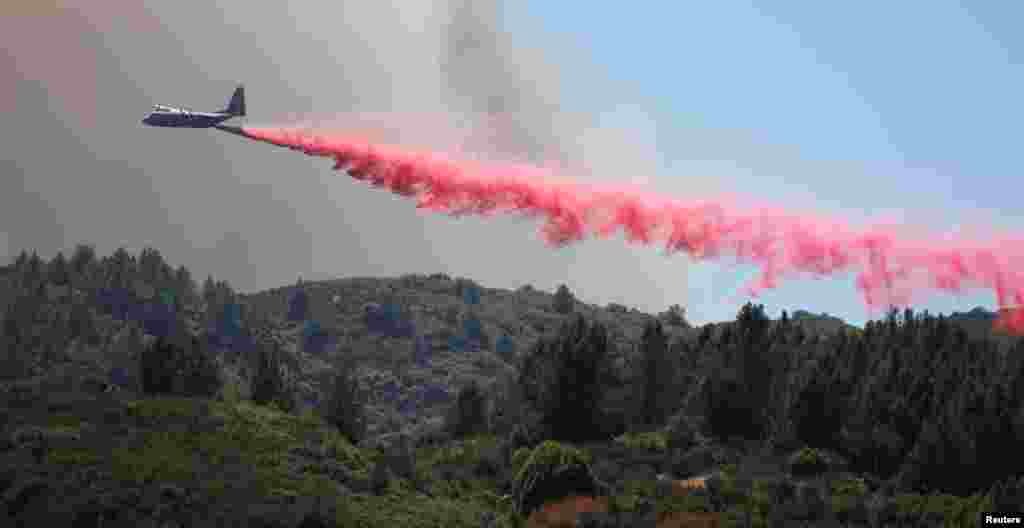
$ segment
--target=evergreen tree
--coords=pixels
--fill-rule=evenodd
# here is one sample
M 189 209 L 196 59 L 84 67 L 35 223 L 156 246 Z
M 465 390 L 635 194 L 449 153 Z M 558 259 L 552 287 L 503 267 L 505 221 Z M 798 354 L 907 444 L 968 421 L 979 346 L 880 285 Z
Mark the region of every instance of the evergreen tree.
M 70 261 L 71 272 L 77 277 L 86 277 L 92 272 L 92 268 L 96 265 L 96 254 L 95 249 L 92 245 L 84 244 L 78 244 L 75 248 Z
M 145 247 L 140 253 L 138 258 L 139 278 L 148 284 L 158 286 L 162 280 L 162 269 L 165 263 L 162 256 L 158 250 L 150 247 Z
M 712 339 L 713 326 L 710 324 L 705 324 L 702 328 L 697 341 L 698 348 L 702 348 L 710 343 Z
M 358 383 L 358 376 L 351 358 L 345 358 L 336 372 L 328 401 L 325 419 L 353 444 L 357 444 L 363 440 L 367 433 L 366 398 Z
M 179 308 L 187 304 L 193 303 L 196 297 L 197 288 L 189 270 L 184 266 L 180 266 L 175 270 L 174 277 L 174 288 L 176 300 L 179 304 Z
M 215 286 L 216 296 L 216 303 L 219 305 L 236 302 L 236 293 L 227 281 L 218 281 Z
M 656 426 L 664 424 L 680 397 L 676 388 L 677 358 L 670 357 L 667 338 L 660 322 L 652 319 L 645 326 L 640 345 L 641 359 L 641 369 L 638 381 L 639 389 L 638 407 L 636 415 L 641 426 Z
M 672 304 L 669 308 L 667 312 L 665 312 L 665 318 L 667 325 L 687 327 L 689 326 L 685 318 L 685 308 L 683 308 L 678 304 Z
M 26 262 L 26 270 L 23 276 L 23 284 L 28 288 L 34 290 L 41 283 L 44 278 L 44 269 L 45 267 L 42 260 L 34 250 Z
M 301 321 L 306 320 L 309 316 L 309 298 L 304 288 L 300 286 L 296 286 L 288 300 L 288 304 L 287 317 L 289 321 Z M 395 318 L 389 319 L 392 327 L 397 323 L 397 315 L 395 315 Z M 397 308 L 394 312 L 397 314 Z
M 711 434 L 721 439 L 728 439 L 732 437 L 743 437 L 749 439 L 761 439 L 767 427 L 762 412 L 765 402 L 753 400 L 751 392 L 743 383 L 741 378 L 736 375 L 735 369 L 720 369 L 707 378 L 703 386 L 701 398 L 705 405 L 704 414 Z
M 108 286 L 114 288 L 128 288 L 134 276 L 134 260 L 124 247 L 120 247 L 109 257 L 108 272 Z
M 845 410 L 842 406 L 835 389 L 829 381 L 819 374 L 800 394 L 794 408 L 791 413 L 798 438 L 808 445 L 814 447 L 831 448 L 835 446 L 835 440 L 840 430 Z
M 462 437 L 475 434 L 481 434 L 489 431 L 489 414 L 487 397 L 482 387 L 474 380 L 460 390 L 453 405 L 449 410 L 447 417 L 447 426 L 456 437 Z
M 62 252 L 58 252 L 51 261 L 48 268 L 49 282 L 56 285 L 60 286 L 69 285 L 71 277 L 69 265 Z
M 558 288 L 554 296 L 553 303 L 553 308 L 556 313 L 564 314 L 568 314 L 573 311 L 574 301 L 574 297 L 565 284 L 561 284 Z
M 28 263 L 29 257 L 26 251 L 22 250 L 19 254 L 14 261 L 14 268 L 17 272 L 22 273 L 26 272 Z
M 160 289 L 169 289 L 173 290 L 175 286 L 175 269 L 165 261 L 160 264 L 158 275 L 158 277 L 154 286 Z
M 293 397 L 292 389 L 286 381 L 282 367 L 282 360 L 283 352 L 279 344 L 275 341 L 260 343 L 256 351 L 256 368 L 251 384 L 251 393 L 253 402 L 263 405 L 274 403 L 284 410 L 289 411 L 293 410 L 296 403 Z
M 69 324 L 72 339 L 80 338 L 86 343 L 92 345 L 98 344 L 100 336 L 96 327 L 94 318 L 90 312 L 88 305 L 82 302 L 75 302 L 71 308 Z
M 599 323 L 590 324 L 579 314 L 574 319 L 563 324 L 558 335 L 551 340 L 539 344 L 535 351 L 536 358 L 532 366 L 550 370 L 537 377 L 547 387 L 528 387 L 528 392 L 533 392 L 538 402 L 543 422 L 555 440 L 572 441 L 582 441 L 600 438 L 604 433 L 599 405 L 601 398 L 600 377 L 605 368 L 608 355 L 608 339 L 606 329 Z
M 208 308 L 216 303 L 217 297 L 217 288 L 212 276 L 208 276 L 203 284 L 202 291 L 202 296 L 205 303 L 207 304 Z
M 202 346 L 197 337 L 181 333 L 160 335 L 152 346 L 143 349 L 140 358 L 141 379 L 143 392 L 147 394 L 171 394 L 190 397 L 213 397 L 219 391 L 223 384 L 219 368 Z

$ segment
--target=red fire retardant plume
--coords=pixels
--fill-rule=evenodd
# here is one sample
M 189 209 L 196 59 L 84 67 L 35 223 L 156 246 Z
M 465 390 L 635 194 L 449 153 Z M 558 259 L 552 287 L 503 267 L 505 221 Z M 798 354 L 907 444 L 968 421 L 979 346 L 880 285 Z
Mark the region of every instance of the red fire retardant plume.
M 970 286 L 994 290 L 1001 313 L 995 326 L 1016 333 L 1024 332 L 1024 310 L 1011 309 L 1024 304 L 1024 238 L 996 239 L 987 244 L 961 239 L 901 235 L 898 228 L 878 226 L 858 231 L 842 222 L 789 213 L 768 207 L 741 208 L 726 201 L 686 201 L 654 195 L 630 186 L 589 185 L 558 178 L 548 170 L 517 164 L 500 164 L 454 159 L 438 153 L 407 151 L 397 147 L 370 144 L 357 138 L 315 133 L 301 129 L 244 127 L 243 131 L 249 138 L 336 160 L 335 169 L 346 171 L 351 177 L 417 200 L 419 208 L 443 213 L 487 215 L 512 212 L 545 218 L 541 233 L 549 244 L 556 247 L 576 242 L 591 234 L 604 238 L 622 229 L 629 241 L 644 244 L 662 243 L 668 252 L 684 251 L 697 258 L 731 256 L 760 267 L 760 275 L 745 289 L 751 296 L 777 286 L 782 277 L 801 273 L 823 276 L 856 271 L 856 284 L 871 309 L 909 305 L 913 297 L 929 289 L 960 293 Z

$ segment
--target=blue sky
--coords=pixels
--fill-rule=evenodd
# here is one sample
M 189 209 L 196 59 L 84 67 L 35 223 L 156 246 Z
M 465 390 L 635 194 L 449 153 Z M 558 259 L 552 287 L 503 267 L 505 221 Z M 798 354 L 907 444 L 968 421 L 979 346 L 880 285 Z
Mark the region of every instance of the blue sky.
M 836 216 L 871 217 L 875 213 L 901 212 L 908 222 L 942 232 L 964 223 L 1017 231 L 1022 224 L 1017 205 L 1021 159 L 1017 154 L 1022 111 L 1018 96 L 1024 87 L 1024 44 L 1014 21 L 1022 20 L 1024 5 L 1008 2 L 979 3 L 931 2 L 860 2 L 856 3 L 754 2 L 726 0 L 717 2 L 601 3 L 573 1 L 528 3 L 509 11 L 509 24 L 540 24 L 555 61 L 561 52 L 587 56 L 609 82 L 601 97 L 643 108 L 656 125 L 658 147 L 668 188 L 686 188 L 686 168 L 702 158 L 723 169 L 719 183 L 743 194 Z M 759 299 L 771 313 L 802 307 L 838 315 L 860 325 L 869 317 L 849 276 L 825 281 L 803 280 L 788 283 Z M 756 270 L 703 263 L 692 267 L 688 280 L 690 316 L 697 321 L 731 319 L 740 303 L 735 290 Z M 994 295 L 983 290 L 961 297 L 937 295 L 918 306 L 935 311 L 967 310 L 978 304 L 994 308 Z M 696 136 L 706 138 L 704 154 L 690 140 Z M 568 82 L 566 91 L 580 88 Z

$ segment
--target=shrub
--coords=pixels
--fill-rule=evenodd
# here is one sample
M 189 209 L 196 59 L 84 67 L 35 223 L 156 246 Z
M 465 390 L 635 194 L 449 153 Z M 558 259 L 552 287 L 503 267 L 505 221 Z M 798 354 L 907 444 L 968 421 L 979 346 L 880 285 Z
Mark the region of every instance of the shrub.
M 666 431 L 666 448 L 670 450 L 684 452 L 697 445 L 700 441 L 698 428 L 684 415 L 680 414 L 671 421 Z
M 522 515 L 527 515 L 541 506 L 542 498 L 554 494 L 574 494 L 597 495 L 601 494 L 596 482 L 590 471 L 590 456 L 586 451 L 552 441 L 545 441 L 525 455 L 520 452 L 513 456 L 513 462 L 517 469 L 514 477 L 513 488 L 517 511 Z
M 645 432 L 643 433 L 628 433 L 615 438 L 615 441 L 624 445 L 630 448 L 664 451 L 668 448 L 668 442 L 667 435 L 662 432 Z
M 791 455 L 789 462 L 790 470 L 794 475 L 801 476 L 810 476 L 820 474 L 826 471 L 828 467 L 828 461 L 825 455 L 816 449 L 805 447 Z
M 845 478 L 833 482 L 831 486 L 832 488 L 833 494 L 840 495 L 858 497 L 862 497 L 866 495 L 868 491 L 865 481 L 861 478 Z

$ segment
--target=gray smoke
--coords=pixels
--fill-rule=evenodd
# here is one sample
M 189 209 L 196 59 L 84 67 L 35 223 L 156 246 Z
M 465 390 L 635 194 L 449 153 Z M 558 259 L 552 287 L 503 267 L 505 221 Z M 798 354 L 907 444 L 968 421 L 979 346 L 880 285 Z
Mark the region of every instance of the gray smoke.
M 443 30 L 441 70 L 447 95 L 458 108 L 485 119 L 490 118 L 489 122 L 479 123 L 486 129 L 488 124 L 493 126 L 492 144 L 498 151 L 539 161 L 552 157 L 567 162 L 569 138 L 574 133 L 558 120 L 564 119 L 564 109 L 560 106 L 561 84 L 557 69 L 534 50 L 516 46 L 510 39 L 509 34 L 501 31 L 500 4 L 494 1 L 451 0 L 450 20 Z

